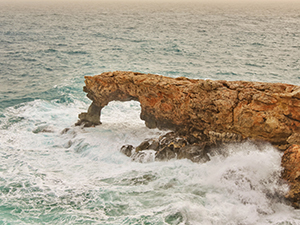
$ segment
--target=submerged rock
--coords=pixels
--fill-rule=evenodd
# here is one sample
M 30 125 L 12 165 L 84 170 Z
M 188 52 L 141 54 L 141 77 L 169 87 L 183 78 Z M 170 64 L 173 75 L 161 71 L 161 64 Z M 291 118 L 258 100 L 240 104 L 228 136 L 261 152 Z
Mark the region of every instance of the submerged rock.
M 131 145 L 125 145 L 121 147 L 120 152 L 121 152 L 127 156 L 130 157 L 132 154 L 134 147 Z
M 54 129 L 47 125 L 41 125 L 43 126 L 38 126 L 37 128 L 32 131 L 32 132 L 36 134 L 41 133 L 54 133 Z

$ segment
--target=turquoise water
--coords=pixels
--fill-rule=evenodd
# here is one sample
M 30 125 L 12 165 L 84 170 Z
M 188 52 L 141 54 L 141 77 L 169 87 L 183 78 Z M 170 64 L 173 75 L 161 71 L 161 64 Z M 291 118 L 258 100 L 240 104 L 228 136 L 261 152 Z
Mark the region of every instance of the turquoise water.
M 210 4 L 130 3 L 44 3 L 26 4 L 0 2 L 0 185 L 0 224 L 227 224 L 300 224 L 300 212 L 287 205 L 280 197 L 289 190 L 280 180 L 280 162 L 281 154 L 269 145 L 258 146 L 248 143 L 227 146 L 222 149 L 223 154 L 212 157 L 212 161 L 202 164 L 196 164 L 187 160 L 141 163 L 133 162 L 118 151 L 123 144 L 137 145 L 146 138 L 158 136 L 166 131 L 149 130 L 139 118 L 140 107 L 138 102 L 111 103 L 103 109 L 101 126 L 83 129 L 73 126 L 79 113 L 87 110 L 90 101 L 82 90 L 85 75 L 93 75 L 116 70 L 129 70 L 175 77 L 180 77 L 279 82 L 300 85 L 300 30 L 300 4 L 268 5 L 258 4 L 242 5 Z

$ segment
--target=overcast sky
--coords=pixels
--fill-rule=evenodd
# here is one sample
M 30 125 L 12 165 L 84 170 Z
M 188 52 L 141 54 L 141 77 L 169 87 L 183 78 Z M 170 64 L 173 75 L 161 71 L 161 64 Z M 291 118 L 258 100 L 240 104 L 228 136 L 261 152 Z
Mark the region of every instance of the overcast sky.
M 51 5 L 55 4 L 74 3 L 78 2 L 82 4 L 87 5 L 92 2 L 106 2 L 112 4 L 115 2 L 125 3 L 136 2 L 140 4 L 145 3 L 175 3 L 179 2 L 184 4 L 184 3 L 188 4 L 190 2 L 196 3 L 215 4 L 227 4 L 227 3 L 231 5 L 233 4 L 237 6 L 240 5 L 244 5 L 244 3 L 249 4 L 247 3 L 254 4 L 262 4 L 265 6 L 271 6 L 274 4 L 280 4 L 291 7 L 296 4 L 296 5 L 300 5 L 300 0 L 0 0 L 0 4 L 11 5 L 11 4 L 16 5 L 20 5 L 20 6 L 24 5 L 21 3 L 27 3 L 34 4 L 39 3 L 39 5 L 46 3 L 46 4 L 50 3 Z
M 105 1 L 108 2 L 116 1 L 125 2 L 133 2 L 131 1 L 137 2 L 141 2 L 139 3 L 146 2 L 155 2 L 153 1 L 160 2 L 208 2 L 206 3 L 213 2 L 220 2 L 224 3 L 229 2 L 241 3 L 246 2 L 252 2 L 265 3 L 263 2 L 271 3 L 275 3 L 282 2 L 280 3 L 293 2 L 300 2 L 300 0 L 0 0 L 0 2 L 46 2 L 56 2 L 54 1 L 61 2 L 63 1 L 68 2 L 90 2 L 88 1 L 101 2 Z

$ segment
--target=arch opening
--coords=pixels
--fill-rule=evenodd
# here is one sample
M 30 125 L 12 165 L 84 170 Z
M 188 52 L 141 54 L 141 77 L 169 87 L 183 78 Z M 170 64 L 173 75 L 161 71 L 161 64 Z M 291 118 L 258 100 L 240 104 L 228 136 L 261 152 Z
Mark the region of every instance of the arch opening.
M 141 120 L 140 116 L 141 112 L 141 107 L 139 102 L 134 100 L 129 100 L 131 101 L 113 101 L 109 102 L 106 106 L 101 109 L 101 123 L 104 124 L 122 124 L 128 126 L 145 126 L 145 121 Z

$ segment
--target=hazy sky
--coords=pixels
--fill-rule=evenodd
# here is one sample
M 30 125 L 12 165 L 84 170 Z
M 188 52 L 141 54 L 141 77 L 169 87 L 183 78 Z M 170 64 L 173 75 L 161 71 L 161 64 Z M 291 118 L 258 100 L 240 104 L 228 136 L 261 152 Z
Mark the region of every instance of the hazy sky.
M 40 2 L 38 3 L 45 2 L 63 2 L 61 1 L 68 2 L 90 2 L 88 1 L 101 2 L 105 1 L 108 2 L 116 1 L 123 2 L 141 2 L 139 3 L 146 2 L 208 2 L 206 3 L 213 2 L 222 2 L 220 3 L 232 2 L 237 3 L 250 2 L 265 3 L 263 2 L 272 3 L 278 3 L 296 2 L 300 2 L 300 0 L 0 0 L 0 2 Z
M 113 4 L 114 2 L 127 3 L 133 2 L 141 4 L 144 3 L 184 3 L 182 4 L 191 2 L 195 3 L 216 4 L 227 4 L 242 5 L 250 3 L 251 4 L 262 4 L 265 6 L 271 6 L 274 4 L 293 5 L 295 4 L 300 5 L 300 0 L 0 0 L 0 3 L 8 4 L 9 5 L 13 4 L 22 5 L 22 3 L 29 3 L 33 4 L 38 3 L 40 5 L 44 3 L 49 3 L 52 5 L 58 3 L 62 4 L 67 3 L 67 4 L 72 3 L 80 3 L 86 5 L 92 2 L 105 2 Z

